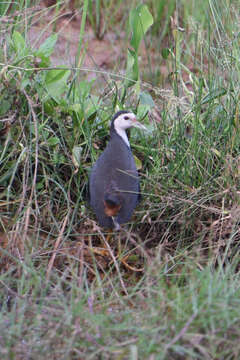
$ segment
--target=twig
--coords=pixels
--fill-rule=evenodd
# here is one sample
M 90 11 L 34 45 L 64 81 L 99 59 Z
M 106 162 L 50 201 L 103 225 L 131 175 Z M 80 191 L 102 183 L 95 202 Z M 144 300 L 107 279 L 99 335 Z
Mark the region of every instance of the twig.
M 186 332 L 190 325 L 196 317 L 198 314 L 198 312 L 197 312 L 193 314 L 192 315 L 186 323 L 185 325 L 175 337 L 165 346 L 165 351 L 166 351 L 182 337 Z
M 46 281 L 48 282 L 50 275 L 50 273 L 52 269 L 56 255 L 58 247 L 59 247 L 60 242 L 62 239 L 63 233 L 65 229 L 67 223 L 68 217 L 69 215 L 67 214 L 65 218 L 61 229 L 58 237 L 55 243 L 54 247 L 54 251 L 49 262 L 46 274 Z

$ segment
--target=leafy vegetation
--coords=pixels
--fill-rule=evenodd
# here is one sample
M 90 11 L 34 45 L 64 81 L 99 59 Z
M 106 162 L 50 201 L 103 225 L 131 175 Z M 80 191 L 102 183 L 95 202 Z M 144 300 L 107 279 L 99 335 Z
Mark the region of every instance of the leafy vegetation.
M 42 359 L 47 356 L 53 359 L 239 359 L 239 287 L 239 153 L 240 147 L 239 90 L 240 58 L 238 2 L 233 0 L 177 1 L 148 0 L 142 5 L 137 2 L 86 1 L 4 2 L 0 4 L 0 205 L 0 328 L 0 359 Z M 108 234 L 99 228 L 86 202 L 88 172 L 106 144 L 111 116 L 119 109 L 133 109 L 149 131 L 144 135 L 132 130 L 131 144 L 141 176 L 142 200 L 130 224 L 119 233 Z M 93 68 L 87 63 L 88 53 L 101 48 Z M 64 58 L 67 53 L 71 63 Z M 71 40 L 75 50 L 72 54 Z

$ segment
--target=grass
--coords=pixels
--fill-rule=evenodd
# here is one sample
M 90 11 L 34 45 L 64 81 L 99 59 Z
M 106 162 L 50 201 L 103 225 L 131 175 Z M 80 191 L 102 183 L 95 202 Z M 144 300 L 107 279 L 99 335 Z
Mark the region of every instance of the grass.
M 127 64 L 129 77 L 137 75 L 127 62 L 127 49 L 130 45 L 129 8 L 120 0 L 113 11 L 113 2 L 85 2 L 76 2 L 77 13 L 86 15 L 86 24 L 79 25 L 76 62 L 81 68 L 53 65 L 56 47 L 60 40 L 63 12 L 72 12 L 59 1 L 49 10 L 24 2 L 0 5 L 2 20 L 0 27 L 0 231 L 1 258 L 0 267 L 0 359 L 42 359 L 47 356 L 52 359 L 238 359 L 240 354 L 239 339 L 239 128 L 239 25 L 237 1 L 171 1 L 168 8 L 163 1 L 145 1 L 155 20 L 133 57 L 138 56 L 139 80 L 134 86 L 124 79 Z M 140 168 L 143 199 L 128 227 L 107 242 L 107 234 L 94 223 L 94 215 L 86 204 L 86 188 L 89 170 L 107 142 L 109 120 L 117 108 L 130 108 L 136 111 L 149 130 L 144 136 L 135 130 L 131 134 L 132 148 Z M 89 48 L 85 39 L 91 30 L 101 44 L 117 30 L 125 32 L 116 40 L 110 39 L 121 55 L 107 70 L 98 69 L 90 81 L 83 62 Z M 29 32 L 40 22 L 44 40 L 31 44 Z

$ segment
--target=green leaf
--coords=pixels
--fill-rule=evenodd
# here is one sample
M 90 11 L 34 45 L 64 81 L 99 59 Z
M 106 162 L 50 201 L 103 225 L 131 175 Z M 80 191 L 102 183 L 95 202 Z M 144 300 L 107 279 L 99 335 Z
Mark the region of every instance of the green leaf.
M 48 58 L 52 53 L 54 49 L 56 42 L 58 38 L 58 36 L 57 34 L 53 34 L 47 38 L 40 46 L 38 50 L 35 53 L 35 55 L 40 57 L 41 58 Z
M 64 92 L 67 88 L 67 81 L 70 75 L 70 70 L 62 69 L 54 69 L 47 72 L 45 80 L 45 86 L 48 93 L 56 102 L 59 102 L 59 98 Z
M 55 146 L 60 143 L 60 141 L 58 137 L 50 137 L 47 141 L 49 146 Z
M 82 110 L 82 105 L 78 103 L 73 103 L 75 104 L 70 105 L 68 108 L 69 111 L 73 111 L 77 113 L 80 113 Z
M 134 49 L 128 49 L 127 59 L 127 63 L 126 78 L 124 85 L 125 89 L 135 84 L 135 82 L 139 80 L 138 54 L 138 49 L 141 41 L 144 35 L 148 29 L 153 23 L 153 18 L 146 5 L 141 4 L 135 9 L 130 12 L 129 20 L 130 26 L 132 33 L 131 45 Z M 125 92 L 123 93 L 122 99 L 124 98 Z
M 24 56 L 26 52 L 26 44 L 25 40 L 21 34 L 17 31 L 14 31 L 12 37 L 13 45 L 15 50 L 18 55 Z
M 130 26 L 132 33 L 131 46 L 136 50 L 134 51 L 138 52 L 139 45 L 144 35 L 149 28 L 153 23 L 153 18 L 151 14 L 148 9 L 147 5 L 142 4 L 137 7 L 137 8 L 132 10 L 130 13 L 129 22 L 130 22 Z
M 145 105 L 139 104 L 137 110 L 137 115 L 138 119 L 141 119 L 145 118 L 148 113 L 150 109 L 151 108 L 147 105 Z
M 63 164 L 65 163 L 65 159 L 64 155 L 58 152 L 54 152 L 53 157 L 53 163 L 58 165 L 59 164 Z
M 48 71 L 45 80 L 47 85 L 49 85 L 55 83 L 62 82 L 64 78 L 68 78 L 70 74 L 70 70 L 62 69 L 53 69 Z
M 139 75 L 138 60 L 137 54 L 133 51 L 134 50 L 128 49 L 127 66 L 126 74 L 125 87 L 128 87 L 133 86 L 138 79 Z
M 135 162 L 137 170 L 140 170 L 142 167 L 142 162 L 137 156 L 133 155 Z
M 165 59 L 165 61 L 168 57 L 170 53 L 170 52 L 169 48 L 163 48 L 161 52 L 163 59 Z
M 92 81 L 81 81 L 79 84 L 79 90 L 81 98 L 84 99 L 89 96 L 90 92 L 91 94 L 91 89 L 95 80 L 94 78 Z
M 21 90 L 26 88 L 26 86 L 31 85 L 31 82 L 29 78 L 25 77 L 21 82 Z
M 141 92 L 139 96 L 140 104 L 149 106 L 151 108 L 155 106 L 155 104 L 150 94 L 146 92 Z
M 137 116 L 139 119 L 143 119 L 148 113 L 151 108 L 155 106 L 155 104 L 150 94 L 146 92 L 141 92 L 139 96 L 139 104 L 137 110 Z

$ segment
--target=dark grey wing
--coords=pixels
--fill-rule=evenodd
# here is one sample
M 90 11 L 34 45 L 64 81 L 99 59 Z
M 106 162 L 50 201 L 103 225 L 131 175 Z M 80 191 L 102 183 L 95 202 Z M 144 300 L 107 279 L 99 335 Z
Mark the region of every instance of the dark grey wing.
M 127 222 L 131 219 L 132 214 L 136 206 L 137 206 L 139 193 L 139 183 L 137 175 L 137 173 L 134 173 L 134 175 L 125 175 L 129 178 L 125 187 L 125 193 L 123 189 L 123 191 L 121 194 L 123 198 L 123 205 L 118 215 L 117 220 L 119 224 Z
M 109 170 L 107 165 L 103 159 L 103 152 L 102 154 L 92 168 L 90 175 L 89 182 L 90 205 L 95 213 L 95 214 L 100 225 L 107 228 L 113 228 L 113 223 L 112 218 L 105 215 L 104 208 L 104 196 L 106 185 L 109 180 Z

